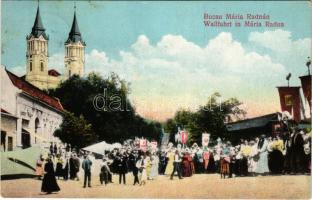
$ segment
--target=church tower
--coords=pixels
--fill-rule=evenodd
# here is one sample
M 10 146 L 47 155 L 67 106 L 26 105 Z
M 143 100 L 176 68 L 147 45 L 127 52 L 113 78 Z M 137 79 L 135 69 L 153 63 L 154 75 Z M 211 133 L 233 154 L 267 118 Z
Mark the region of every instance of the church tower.
M 84 69 L 85 57 L 84 50 L 86 45 L 82 38 L 78 25 L 76 17 L 76 12 L 75 10 L 72 26 L 67 40 L 65 43 L 65 60 L 64 58 L 65 64 L 65 79 L 66 79 L 73 75 L 78 75 L 82 77 L 84 74 Z
M 27 63 L 26 68 L 26 79 L 27 81 L 41 89 L 47 89 L 48 64 L 48 41 L 49 39 L 45 32 L 45 28 L 43 26 L 40 14 L 39 5 L 38 6 L 35 21 L 30 34 L 26 37 L 27 43 L 27 48 L 26 57 Z

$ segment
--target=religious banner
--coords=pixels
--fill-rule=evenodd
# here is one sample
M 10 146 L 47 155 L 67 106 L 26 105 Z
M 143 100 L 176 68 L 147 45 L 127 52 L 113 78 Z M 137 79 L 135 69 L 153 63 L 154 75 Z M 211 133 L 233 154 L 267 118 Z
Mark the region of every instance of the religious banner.
M 140 139 L 139 142 L 139 147 L 142 151 L 146 151 L 147 149 L 147 140 L 145 139 Z
M 301 116 L 300 105 L 301 107 L 300 98 L 300 91 L 299 93 L 300 87 L 278 87 L 278 88 L 280 99 L 281 110 L 283 111 L 287 111 L 292 115 L 294 120 L 298 122 L 301 120 Z
M 310 178 L 300 175 L 304 173 L 311 176 L 310 155 L 312 147 L 308 150 L 301 145 L 311 137 L 311 82 L 312 76 L 311 13 L 312 1 L 270 1 L 266 0 L 248 1 L 167 1 L 39 0 L 1 0 L 1 28 L 0 105 L 0 159 L 1 195 L 5 198 L 104 198 L 131 199 L 135 198 L 162 199 L 168 198 L 265 199 L 309 199 L 311 195 Z M 264 147 L 272 146 L 270 138 L 280 147 L 291 147 L 291 156 L 275 151 L 268 153 Z M 76 178 L 75 171 L 83 172 L 85 168 L 85 183 L 58 179 Z M 115 176 L 112 184 L 110 172 L 119 174 L 119 182 Z M 275 176 L 284 172 L 297 175 Z M 60 154 L 51 160 L 49 154 Z M 88 172 L 92 160 L 91 179 Z M 67 166 L 67 158 L 71 158 L 70 167 Z M 259 138 L 259 144 L 251 144 Z M 283 159 L 290 165 L 284 166 Z M 235 181 L 235 189 L 231 186 Z
M 181 131 L 181 142 L 182 144 L 186 144 L 188 137 L 188 133 L 185 131 Z
M 299 77 L 301 80 L 301 84 L 304 96 L 308 102 L 310 109 L 311 112 L 311 88 L 312 90 L 311 85 L 311 78 L 312 76 L 310 75 L 306 76 Z
M 175 135 L 175 142 L 177 143 L 181 143 L 182 142 L 181 140 L 182 138 L 181 137 L 181 133 L 179 130 Z
M 164 133 L 162 136 L 161 142 L 161 146 L 167 146 L 169 142 L 170 136 L 170 134 L 168 133 Z
M 210 134 L 207 133 L 203 133 L 202 136 L 202 145 L 203 147 L 207 147 L 209 143 L 210 138 Z

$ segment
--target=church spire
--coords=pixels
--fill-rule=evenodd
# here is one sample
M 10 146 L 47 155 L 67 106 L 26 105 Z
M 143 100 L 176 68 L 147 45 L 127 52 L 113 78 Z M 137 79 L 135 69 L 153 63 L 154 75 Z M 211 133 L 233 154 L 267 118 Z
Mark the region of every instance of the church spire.
M 84 46 L 84 43 L 82 39 L 78 24 L 76 16 L 76 5 L 75 7 L 74 16 L 72 26 L 70 31 L 69 34 L 67 41 L 64 43 L 67 44 L 72 42 L 75 43 L 80 41 Z
M 29 36 L 35 36 L 33 37 L 38 38 L 42 35 L 47 41 L 48 39 L 48 38 L 46 34 L 45 33 L 45 28 L 43 26 L 40 14 L 39 4 L 38 4 L 36 16 L 34 24 L 32 28 L 31 35 Z

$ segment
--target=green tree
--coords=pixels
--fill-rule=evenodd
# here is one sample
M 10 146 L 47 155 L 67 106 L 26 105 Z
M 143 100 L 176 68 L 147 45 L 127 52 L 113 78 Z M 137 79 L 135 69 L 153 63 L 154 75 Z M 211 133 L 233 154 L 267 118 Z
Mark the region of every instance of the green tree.
M 226 132 L 226 128 L 225 124 L 227 121 L 231 121 L 243 118 L 247 112 L 240 108 L 241 103 L 235 98 L 231 98 L 221 102 L 221 96 L 219 93 L 215 93 L 209 97 L 207 102 L 204 106 L 200 106 L 198 110 L 194 112 L 187 110 L 180 110 L 176 112 L 175 116 L 171 119 L 167 120 L 165 127 L 170 134 L 171 134 L 171 138 L 174 138 L 174 135 L 177 131 L 178 126 L 185 129 L 189 132 L 189 136 L 188 143 L 191 144 L 195 143 L 201 144 L 201 138 L 203 132 L 207 132 L 211 134 L 212 141 L 218 138 L 227 138 Z
M 73 113 L 67 112 L 64 114 L 64 118 L 62 124 L 61 124 L 59 129 L 58 129 L 54 132 L 54 136 L 59 137 L 62 142 L 71 144 L 72 147 L 76 147 L 79 149 L 93 143 L 98 139 L 92 129 L 92 125 L 87 122 L 81 114 L 78 118 Z
M 141 136 L 157 140 L 161 132 L 161 129 L 157 123 L 149 122 L 145 120 L 137 114 L 128 97 L 130 91 L 128 83 L 120 79 L 117 74 L 112 73 L 108 78 L 104 78 L 98 74 L 94 73 L 90 73 L 85 79 L 78 76 L 73 76 L 64 82 L 62 82 L 58 88 L 49 91 L 51 95 L 59 98 L 64 108 L 78 116 L 83 115 L 88 122 L 92 124 L 92 129 L 98 137 L 98 141 L 117 142 L 123 142 L 125 139 L 134 138 L 134 136 Z M 96 109 L 94 105 L 94 99 L 100 95 L 101 97 L 101 101 L 97 102 L 99 107 L 104 109 Z

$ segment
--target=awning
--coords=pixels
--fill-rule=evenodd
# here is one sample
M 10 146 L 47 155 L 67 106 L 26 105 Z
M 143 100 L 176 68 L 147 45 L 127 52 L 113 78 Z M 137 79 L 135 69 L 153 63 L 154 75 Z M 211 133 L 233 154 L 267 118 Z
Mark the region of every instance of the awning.
M 40 155 L 41 151 L 42 150 L 38 147 L 31 147 L 26 149 L 13 151 L 3 152 L 0 153 L 1 157 L 1 176 L 9 175 L 28 174 L 33 175 L 35 174 L 36 162 Z

